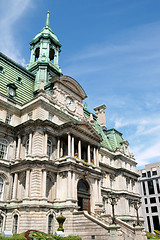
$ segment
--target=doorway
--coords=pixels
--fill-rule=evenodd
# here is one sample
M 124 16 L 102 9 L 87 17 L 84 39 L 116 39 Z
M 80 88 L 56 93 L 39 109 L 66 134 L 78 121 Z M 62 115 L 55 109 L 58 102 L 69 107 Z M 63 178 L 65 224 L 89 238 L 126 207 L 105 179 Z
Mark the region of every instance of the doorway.
M 78 197 L 77 195 L 78 201 L 78 207 L 79 207 L 78 211 L 84 211 L 84 210 L 89 212 L 90 214 L 90 189 L 88 183 L 84 180 L 79 180 L 77 188 Z

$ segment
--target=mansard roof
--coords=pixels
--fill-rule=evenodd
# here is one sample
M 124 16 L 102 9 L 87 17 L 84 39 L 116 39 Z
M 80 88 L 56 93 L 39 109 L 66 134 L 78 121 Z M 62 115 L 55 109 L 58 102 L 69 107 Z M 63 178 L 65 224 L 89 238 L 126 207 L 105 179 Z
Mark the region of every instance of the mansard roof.
M 2 94 L 4 96 L 9 98 L 8 89 L 8 87 L 10 84 L 15 85 L 16 93 L 16 95 L 11 100 L 20 104 L 23 104 L 33 99 L 33 93 L 35 76 L 34 74 L 30 72 L 25 68 L 6 56 L 4 54 L 0 53 L 0 65 L 3 69 L 2 73 L 1 71 L 0 74 L 0 83 L 1 85 L 0 90 L 0 94 Z

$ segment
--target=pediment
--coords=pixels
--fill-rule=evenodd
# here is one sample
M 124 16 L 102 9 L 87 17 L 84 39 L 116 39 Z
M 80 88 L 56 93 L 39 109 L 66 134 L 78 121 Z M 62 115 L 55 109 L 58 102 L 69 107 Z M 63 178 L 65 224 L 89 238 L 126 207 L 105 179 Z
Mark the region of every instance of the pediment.
M 77 124 L 76 125 L 75 129 L 76 128 L 80 131 L 88 135 L 92 136 L 97 139 L 97 141 L 101 142 L 102 140 L 100 136 L 92 126 L 92 125 L 87 122 L 81 122 Z
M 52 78 L 51 82 L 54 82 L 52 83 L 58 82 L 65 86 L 65 87 L 69 89 L 73 92 L 75 93 L 82 98 L 82 100 L 86 98 L 87 96 L 84 90 L 78 82 L 74 79 L 68 76 L 63 75 L 59 77 L 56 77 Z

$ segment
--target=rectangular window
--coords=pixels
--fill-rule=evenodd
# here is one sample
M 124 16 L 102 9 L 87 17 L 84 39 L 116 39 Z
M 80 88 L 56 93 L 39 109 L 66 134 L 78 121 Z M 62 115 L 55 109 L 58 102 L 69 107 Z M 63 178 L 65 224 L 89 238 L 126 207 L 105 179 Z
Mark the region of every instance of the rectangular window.
M 146 193 L 145 182 L 142 182 L 143 190 L 143 194 L 146 195 Z
M 151 212 L 153 213 L 158 211 L 157 208 L 157 206 L 153 206 L 155 207 L 151 207 Z
M 149 179 L 151 176 L 151 172 L 149 171 L 147 171 L 147 175 Z
M 146 173 L 144 172 L 142 172 L 142 178 L 146 177 Z
M 148 207 L 146 207 L 146 213 L 149 213 Z
M 147 180 L 148 186 L 149 194 L 155 194 L 153 182 L 153 180 L 149 180 L 148 182 Z
M 157 192 L 160 193 L 160 190 L 159 183 L 158 179 L 156 179 Z
M 11 124 L 12 116 L 11 114 L 7 113 L 6 117 L 6 121 L 4 121 L 8 124 Z
M 147 203 L 147 198 L 144 199 L 145 203 L 146 205 Z
M 154 230 L 160 230 L 159 217 L 157 216 L 152 216 L 154 228 Z
M 157 175 L 157 169 L 156 168 L 152 168 L 152 176 Z
M 150 198 L 150 202 L 151 204 L 156 203 L 156 198 L 154 197 L 152 198 Z
M 150 218 L 151 217 L 147 216 L 148 229 L 149 232 L 151 232 L 151 229 Z

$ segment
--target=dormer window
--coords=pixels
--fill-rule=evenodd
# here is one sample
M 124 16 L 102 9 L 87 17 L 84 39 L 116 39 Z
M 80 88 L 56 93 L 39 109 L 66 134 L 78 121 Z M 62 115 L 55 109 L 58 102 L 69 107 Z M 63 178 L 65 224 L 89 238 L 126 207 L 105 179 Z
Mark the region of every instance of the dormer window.
M 17 77 L 17 82 L 21 84 L 22 84 L 22 78 L 21 77 Z
M 4 73 L 5 71 L 3 67 L 1 65 L 0 67 L 0 73 Z
M 16 96 L 16 92 L 17 86 L 13 83 L 11 83 L 7 85 L 8 89 L 8 93 L 9 97 L 14 98 Z

